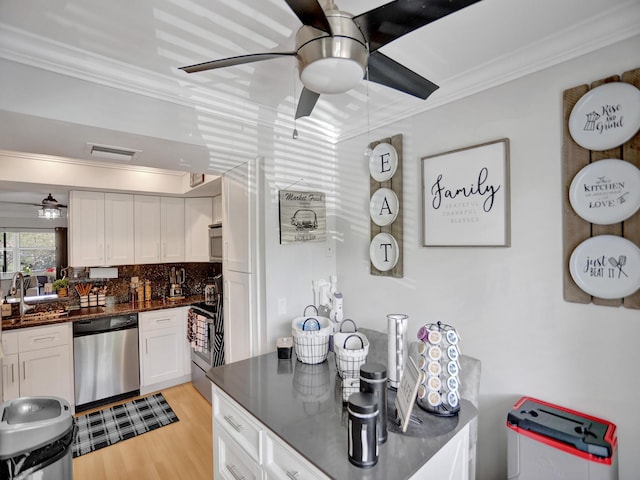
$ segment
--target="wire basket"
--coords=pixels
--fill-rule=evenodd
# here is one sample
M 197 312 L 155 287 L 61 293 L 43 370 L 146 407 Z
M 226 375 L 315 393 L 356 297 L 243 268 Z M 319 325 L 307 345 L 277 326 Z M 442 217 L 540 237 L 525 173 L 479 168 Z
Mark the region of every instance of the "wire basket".
M 300 317 L 293 320 L 292 325 L 292 330 L 293 342 L 296 355 L 299 361 L 308 364 L 317 364 L 325 361 L 329 350 L 329 340 L 332 328 L 329 319 L 325 317 L 313 316 L 308 317 Z
M 337 370 L 341 378 L 359 378 L 360 366 L 366 362 L 369 348 L 369 342 L 365 335 L 357 332 L 352 333 L 336 333 L 334 336 L 334 356 Z

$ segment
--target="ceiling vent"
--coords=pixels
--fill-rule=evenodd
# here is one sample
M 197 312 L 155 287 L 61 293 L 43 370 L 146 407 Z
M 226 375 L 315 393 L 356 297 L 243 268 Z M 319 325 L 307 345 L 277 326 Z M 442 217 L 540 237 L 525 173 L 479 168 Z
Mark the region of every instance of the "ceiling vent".
M 91 157 L 96 158 L 112 160 L 125 161 L 130 162 L 142 153 L 142 151 L 113 146 L 101 145 L 91 143 L 87 143 L 86 153 L 87 151 Z

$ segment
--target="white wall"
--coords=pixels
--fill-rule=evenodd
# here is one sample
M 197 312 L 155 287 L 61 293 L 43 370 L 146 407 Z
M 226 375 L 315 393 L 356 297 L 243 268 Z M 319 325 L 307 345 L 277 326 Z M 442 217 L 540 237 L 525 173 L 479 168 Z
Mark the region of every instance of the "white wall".
M 566 89 L 640 66 L 640 37 L 634 39 L 371 132 L 372 141 L 400 133 L 404 134 L 404 279 L 370 276 L 368 256 L 369 234 L 369 180 L 367 164 L 361 153 L 368 140 L 364 135 L 337 145 L 337 235 L 343 238 L 337 248 L 337 270 L 344 295 L 345 315 L 368 327 L 386 329 L 386 313 L 407 313 L 410 317 L 410 334 L 413 338 L 420 325 L 440 320 L 455 326 L 462 335 L 461 351 L 482 361 L 479 433 L 479 479 L 492 480 L 506 477 L 506 415 L 513 403 L 526 394 L 609 420 L 618 425 L 620 479 L 636 479 L 640 470 L 640 410 L 637 404 L 640 391 L 636 373 L 640 362 L 640 310 L 565 303 L 562 294 L 562 189 L 561 176 L 562 92 Z M 421 248 L 420 157 L 505 137 L 510 139 L 511 175 L 511 226 L 512 244 L 510 248 Z M 613 370 L 617 371 L 616 380 L 611 380 Z

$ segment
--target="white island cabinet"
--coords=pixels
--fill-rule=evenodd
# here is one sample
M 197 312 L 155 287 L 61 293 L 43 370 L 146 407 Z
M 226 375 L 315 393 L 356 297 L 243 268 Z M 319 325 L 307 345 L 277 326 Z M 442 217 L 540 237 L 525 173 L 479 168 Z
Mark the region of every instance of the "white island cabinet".
M 237 363 L 211 369 L 208 376 L 213 382 L 213 437 L 214 479 L 273 480 L 277 479 L 316 480 L 339 478 L 378 480 L 415 480 L 429 478 L 441 480 L 469 480 L 469 420 L 475 416 L 475 408 L 465 400 L 464 405 L 469 411 L 459 422 L 443 419 L 447 426 L 429 437 L 418 438 L 390 432 L 387 442 L 380 446 L 378 465 L 368 469 L 361 469 L 350 464 L 348 458 L 344 407 L 326 399 L 317 401 L 325 404 L 300 414 L 300 399 L 286 397 L 292 389 L 287 387 L 288 380 L 278 381 L 279 385 L 270 386 L 269 368 L 276 365 L 253 358 L 239 364 L 250 365 L 245 374 L 254 368 L 265 373 L 259 378 L 250 375 L 241 378 L 261 384 L 243 389 L 247 394 L 247 409 L 236 399 L 244 397 L 232 386 L 233 395 L 224 391 L 216 382 L 220 379 L 242 372 Z M 322 366 L 301 364 L 294 361 L 293 369 L 299 369 L 298 381 L 304 382 L 311 379 L 304 376 L 310 371 L 316 374 L 324 372 Z M 287 376 L 281 362 L 274 373 L 280 377 Z M 249 411 L 257 407 L 255 416 Z M 307 396 L 303 403 L 313 401 Z

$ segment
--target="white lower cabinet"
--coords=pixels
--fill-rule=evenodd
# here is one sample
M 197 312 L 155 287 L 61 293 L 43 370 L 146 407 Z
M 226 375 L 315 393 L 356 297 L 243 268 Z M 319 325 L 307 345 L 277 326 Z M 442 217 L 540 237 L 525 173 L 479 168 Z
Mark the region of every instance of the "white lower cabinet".
M 186 320 L 183 307 L 139 313 L 139 326 L 140 378 L 141 382 L 140 389 L 142 394 L 186 382 L 190 377 L 190 368 L 187 368 L 185 350 L 188 346 L 186 339 Z
M 265 456 L 264 469 L 267 480 L 291 479 L 300 480 L 320 480 L 328 478 L 274 435 L 267 433 L 265 445 Z
M 242 480 L 263 480 L 262 471 L 260 467 L 231 437 L 223 428 L 214 437 L 214 459 L 215 464 L 214 479 Z
M 6 356 L 2 361 L 3 369 L 3 401 L 26 396 L 56 396 L 64 399 L 74 406 L 72 338 L 71 323 L 61 325 L 25 328 L 14 332 L 4 332 L 2 338 L 2 346 Z
M 233 480 L 246 479 L 266 479 L 323 480 L 328 478 L 284 443 L 233 400 L 213 385 L 213 399 L 214 477 Z

